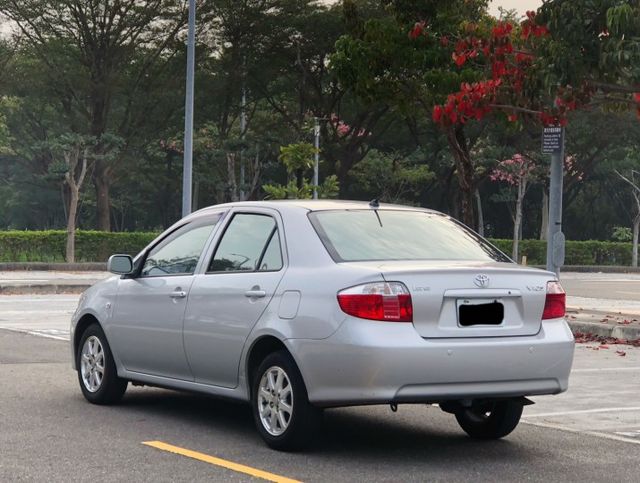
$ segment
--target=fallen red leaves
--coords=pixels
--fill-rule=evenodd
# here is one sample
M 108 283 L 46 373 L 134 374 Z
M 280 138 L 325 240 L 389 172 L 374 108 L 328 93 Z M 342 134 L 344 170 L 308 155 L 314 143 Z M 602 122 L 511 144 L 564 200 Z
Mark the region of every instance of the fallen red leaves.
M 574 334 L 576 343 L 584 343 L 595 342 L 601 344 L 598 346 L 587 346 L 587 348 L 591 348 L 595 350 L 605 349 L 609 349 L 609 345 L 627 345 L 635 347 L 640 347 L 640 339 L 633 340 L 610 337 L 599 336 L 591 333 L 578 333 L 580 332 Z M 623 357 L 626 356 L 626 351 L 619 350 L 615 353 Z

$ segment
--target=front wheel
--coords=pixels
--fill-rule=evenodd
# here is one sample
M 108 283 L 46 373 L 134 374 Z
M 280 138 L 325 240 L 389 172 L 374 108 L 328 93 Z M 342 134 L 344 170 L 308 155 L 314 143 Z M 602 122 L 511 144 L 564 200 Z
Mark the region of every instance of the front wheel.
M 456 418 L 460 426 L 467 434 L 473 438 L 482 439 L 498 439 L 506 436 L 512 432 L 519 423 L 523 410 L 523 406 L 522 402 L 511 400 L 477 403 L 468 408 L 461 409 L 455 413 Z
M 79 342 L 76 364 L 80 387 L 85 398 L 91 403 L 104 405 L 116 403 L 121 399 L 126 390 L 128 382 L 118 377 L 114 359 L 105 335 L 99 324 L 95 323 L 86 328 Z
M 278 351 L 267 356 L 260 365 L 253 378 L 252 391 L 252 404 L 254 418 L 258 431 L 268 446 L 274 449 L 285 451 L 294 451 L 304 449 L 311 444 L 320 427 L 322 419 L 322 410 L 310 404 L 302 377 L 292 357 L 286 351 Z

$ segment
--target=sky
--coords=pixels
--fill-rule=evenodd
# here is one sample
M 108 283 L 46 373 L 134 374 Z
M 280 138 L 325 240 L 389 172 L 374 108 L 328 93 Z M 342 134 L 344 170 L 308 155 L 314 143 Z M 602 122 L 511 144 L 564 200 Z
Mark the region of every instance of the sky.
M 498 15 L 498 8 L 502 7 L 506 9 L 514 9 L 518 11 L 523 16 L 527 10 L 536 10 L 542 4 L 542 0 L 493 0 L 491 3 L 490 10 L 494 15 Z

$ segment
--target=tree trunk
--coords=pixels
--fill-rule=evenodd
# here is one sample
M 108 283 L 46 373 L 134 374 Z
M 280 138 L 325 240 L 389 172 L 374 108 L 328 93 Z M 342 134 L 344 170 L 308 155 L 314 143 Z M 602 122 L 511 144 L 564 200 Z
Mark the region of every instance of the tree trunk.
M 95 163 L 93 177 L 93 181 L 96 192 L 96 204 L 97 228 L 101 231 L 111 231 L 111 222 L 110 183 L 104 161 L 98 160 Z
M 256 148 L 256 153 L 255 158 L 253 164 L 253 176 L 247 198 L 249 200 L 256 200 L 257 198 L 258 190 L 260 186 L 261 170 L 260 153 L 259 144 Z
M 512 257 L 514 261 L 519 262 L 519 243 L 521 234 L 522 216 L 522 212 L 523 200 L 526 188 L 523 181 L 521 181 L 518 186 L 518 191 L 516 203 L 514 222 L 513 241 Z
M 484 218 L 483 214 L 482 201 L 479 189 L 475 189 L 475 195 L 477 208 L 478 222 L 478 234 L 484 237 Z
M 470 227 L 475 226 L 475 219 L 474 214 L 473 201 L 475 189 L 474 176 L 474 167 L 464 132 L 463 126 L 455 126 L 457 127 L 448 129 L 447 136 L 455 160 L 459 189 L 459 204 L 461 215 L 461 221 L 466 225 Z
M 638 267 L 638 250 L 640 230 L 640 211 L 634 220 L 633 229 L 633 236 L 632 259 L 632 267 Z
M 549 198 L 548 193 L 546 187 L 543 188 L 542 205 L 541 217 L 540 234 L 540 240 L 546 240 L 548 235 L 549 215 Z
M 238 190 L 236 179 L 235 164 L 236 166 L 236 157 L 235 153 L 227 153 L 227 167 L 228 183 L 229 197 L 231 202 L 235 202 L 239 201 Z
M 67 263 L 75 263 L 75 236 L 77 213 L 79 198 L 79 191 L 77 187 L 70 186 L 69 189 L 70 193 L 69 200 L 69 205 L 67 225 L 66 255 Z

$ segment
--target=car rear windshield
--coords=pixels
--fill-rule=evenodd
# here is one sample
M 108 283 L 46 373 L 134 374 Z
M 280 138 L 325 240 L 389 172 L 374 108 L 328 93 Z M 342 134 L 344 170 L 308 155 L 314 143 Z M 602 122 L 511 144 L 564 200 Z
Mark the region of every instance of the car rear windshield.
M 309 218 L 332 258 L 337 262 L 402 260 L 467 260 L 507 262 L 511 261 L 502 253 L 479 236 L 462 225 L 441 214 L 417 211 L 371 210 L 344 210 L 311 212 Z

